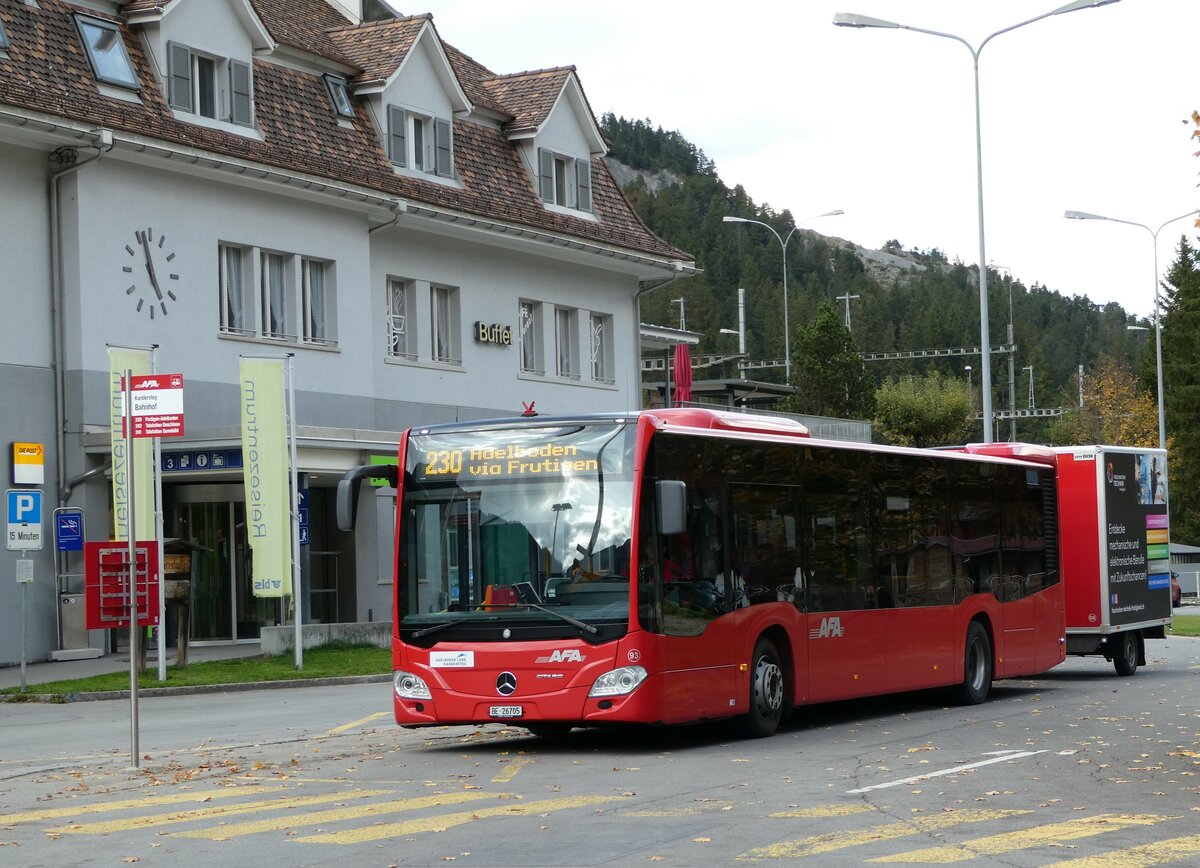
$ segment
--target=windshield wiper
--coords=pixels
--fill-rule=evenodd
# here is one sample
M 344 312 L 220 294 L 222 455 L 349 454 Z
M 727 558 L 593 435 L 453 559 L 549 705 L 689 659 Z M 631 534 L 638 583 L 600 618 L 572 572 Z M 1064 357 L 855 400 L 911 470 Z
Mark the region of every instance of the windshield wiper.
M 436 632 L 460 622 L 458 621 L 450 621 L 436 624 L 430 626 L 416 631 L 412 634 L 412 638 L 416 639 Z
M 535 603 L 525 602 L 503 604 L 509 608 L 522 607 L 534 609 L 539 611 L 556 617 L 580 629 L 592 634 L 597 634 L 600 630 L 593 625 L 565 614 Z

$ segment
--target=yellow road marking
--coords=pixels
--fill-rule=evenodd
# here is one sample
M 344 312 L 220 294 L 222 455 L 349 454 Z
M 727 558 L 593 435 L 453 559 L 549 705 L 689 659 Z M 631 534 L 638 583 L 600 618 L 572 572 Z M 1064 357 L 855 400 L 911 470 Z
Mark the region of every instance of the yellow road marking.
M 352 790 L 343 792 L 296 798 L 281 798 L 154 815 L 149 815 L 85 824 L 74 824 L 49 830 L 56 833 L 71 834 L 100 834 L 188 822 L 199 819 L 240 815 L 265 810 L 288 808 L 390 794 L 391 790 Z
M 263 820 L 220 826 L 208 829 L 183 831 L 174 833 L 176 837 L 203 838 L 213 840 L 220 840 L 267 831 L 293 828 L 306 825 L 316 825 L 350 819 L 362 818 L 403 811 L 457 804 L 475 800 L 499 798 L 496 794 L 477 792 L 459 792 L 397 800 L 379 803 L 361 804 L 351 807 L 297 814 Z
M 535 759 L 525 756 L 519 756 L 507 764 L 505 768 L 497 774 L 490 780 L 494 783 L 506 783 L 511 782 L 520 771 L 525 767 L 533 763 Z
M 769 814 L 773 818 L 827 818 L 845 816 L 866 812 L 872 812 L 878 810 L 874 806 L 862 804 L 849 804 L 845 805 L 837 805 L 819 806 Z
M 353 844 L 427 832 L 440 831 L 476 820 L 496 816 L 520 816 L 589 806 L 619 800 L 621 796 L 582 796 L 525 803 L 512 803 L 476 811 L 467 811 L 403 822 L 348 830 L 343 832 L 314 835 L 291 840 L 311 843 Z
M 1048 864 L 1045 868 L 1140 868 L 1157 865 L 1179 860 L 1200 853 L 1200 835 L 1192 835 L 1179 838 L 1163 840 L 1148 844 L 1121 850 L 1115 850 L 1099 855 L 1068 860 Z
M 248 794 L 258 794 L 282 790 L 282 787 L 252 785 L 182 793 L 133 799 L 99 802 L 92 804 L 74 804 L 68 807 L 40 809 L 11 814 L 0 814 L 0 826 L 32 821 L 41 821 L 81 815 L 117 811 L 129 808 L 186 803 L 238 797 Z
M 1075 840 L 1135 826 L 1149 826 L 1161 821 L 1178 818 L 1152 815 L 1128 815 L 1106 814 L 1049 824 L 1013 832 L 978 838 L 954 845 L 924 849 L 868 860 L 872 862 L 893 862 L 935 864 L 945 864 L 969 860 L 984 856 L 989 857 L 1037 846 Z
M 377 712 L 359 720 L 336 727 L 328 731 L 325 735 L 336 735 L 351 729 L 355 729 L 380 718 L 389 716 L 392 712 Z
M 754 849 L 737 857 L 738 861 L 751 861 L 763 859 L 798 858 L 935 831 L 966 823 L 979 822 L 1006 818 L 1031 813 L 1031 810 L 996 810 L 992 811 L 964 811 L 950 812 L 934 816 L 918 817 L 910 821 L 891 823 L 854 831 L 839 831 L 782 842 L 764 847 Z

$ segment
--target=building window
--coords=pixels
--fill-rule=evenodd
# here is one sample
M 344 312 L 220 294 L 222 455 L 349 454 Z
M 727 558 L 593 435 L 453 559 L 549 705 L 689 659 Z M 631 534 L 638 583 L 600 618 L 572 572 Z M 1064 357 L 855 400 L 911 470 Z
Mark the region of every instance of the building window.
M 431 329 L 432 357 L 434 361 L 452 364 L 461 364 L 459 339 L 459 329 L 458 292 L 456 288 L 444 286 L 432 285 L 431 290 Z
M 333 331 L 331 300 L 328 289 L 329 263 L 317 259 L 303 258 L 301 264 L 304 342 L 331 346 L 336 342 Z
M 243 269 L 245 260 L 245 250 L 241 247 L 221 243 L 219 248 L 220 314 L 220 331 L 224 333 L 244 335 L 252 334 L 253 330 L 249 327 L 245 299 L 245 289 Z
M 211 119 L 247 126 L 252 124 L 253 86 L 251 65 L 246 62 L 200 54 L 180 43 L 169 43 L 167 48 L 168 66 L 168 102 L 173 109 Z
M 388 154 L 393 165 L 447 178 L 453 177 L 453 129 L 450 121 L 406 110 L 394 105 L 388 105 Z
M 356 115 L 351 102 L 346 82 L 343 78 L 327 74 L 324 77 L 334 110 L 340 117 L 352 118 Z
M 591 201 L 590 160 L 578 159 L 556 153 L 540 147 L 538 153 L 539 179 L 539 195 L 546 203 L 583 211 L 591 211 Z
M 10 47 L 10 42 L 6 32 L 2 21 L 0 21 L 0 52 Z M 85 45 L 87 40 L 85 39 Z
M 577 322 L 577 310 L 565 308 L 555 308 L 556 372 L 558 376 L 578 379 L 576 326 Z
M 387 315 L 388 357 L 412 359 L 416 357 L 416 348 L 415 337 L 412 333 L 411 328 L 413 321 L 409 312 L 414 310 L 413 287 L 412 281 L 395 278 L 388 278 L 388 310 Z
M 260 319 L 263 329 L 263 337 L 284 340 L 295 339 L 295 332 L 289 329 L 285 267 L 285 258 L 283 254 L 265 252 L 261 253 L 261 312 Z
M 127 88 L 137 89 L 139 84 L 128 55 L 119 28 L 112 22 L 79 16 L 75 19 L 94 74 L 99 81 Z M 8 47 L 8 41 L 0 24 L 0 48 Z
M 614 370 L 613 333 L 613 322 L 611 314 L 591 313 L 590 318 L 590 352 L 592 376 L 593 381 L 611 384 L 615 382 Z
M 536 302 L 521 300 L 519 308 L 519 341 L 521 372 L 544 375 L 545 369 L 542 348 L 542 305 Z

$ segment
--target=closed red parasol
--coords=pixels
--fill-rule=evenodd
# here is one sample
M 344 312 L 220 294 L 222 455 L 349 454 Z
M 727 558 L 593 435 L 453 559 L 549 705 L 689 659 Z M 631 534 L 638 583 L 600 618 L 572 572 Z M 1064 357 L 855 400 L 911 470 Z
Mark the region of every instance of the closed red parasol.
M 692 400 L 692 372 L 690 352 L 688 345 L 681 343 L 676 345 L 674 364 L 674 395 L 676 406 L 683 406 Z

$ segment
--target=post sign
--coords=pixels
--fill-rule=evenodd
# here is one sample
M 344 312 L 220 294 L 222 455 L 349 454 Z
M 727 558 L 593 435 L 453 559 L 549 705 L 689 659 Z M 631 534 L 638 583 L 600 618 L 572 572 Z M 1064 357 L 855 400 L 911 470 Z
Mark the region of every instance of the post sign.
M 7 523 L 6 546 L 7 550 L 40 551 L 43 547 L 42 520 L 42 508 L 43 492 L 39 490 L 19 490 L 9 489 L 7 493 Z
M 21 442 L 14 442 L 12 460 L 12 480 L 14 484 L 40 485 L 44 484 L 44 447 L 43 443 Z
M 132 407 L 128 415 L 133 417 L 133 438 L 144 438 L 184 436 L 183 389 L 183 374 L 150 374 L 132 376 L 129 384 Z

